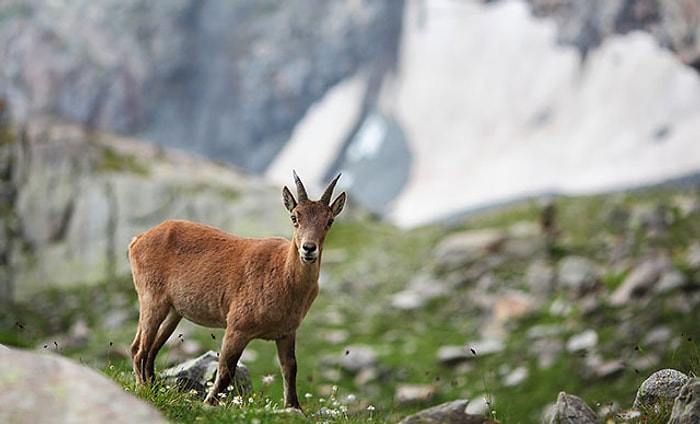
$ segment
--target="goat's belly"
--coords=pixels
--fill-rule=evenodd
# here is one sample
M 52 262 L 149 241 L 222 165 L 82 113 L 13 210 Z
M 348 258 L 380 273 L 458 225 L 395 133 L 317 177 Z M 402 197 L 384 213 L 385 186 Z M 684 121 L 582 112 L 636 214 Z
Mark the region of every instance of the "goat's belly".
M 196 324 L 207 327 L 214 328 L 226 328 L 226 323 L 225 318 L 217 314 L 199 310 L 195 311 L 184 308 L 179 308 L 175 306 L 176 311 L 186 319 Z

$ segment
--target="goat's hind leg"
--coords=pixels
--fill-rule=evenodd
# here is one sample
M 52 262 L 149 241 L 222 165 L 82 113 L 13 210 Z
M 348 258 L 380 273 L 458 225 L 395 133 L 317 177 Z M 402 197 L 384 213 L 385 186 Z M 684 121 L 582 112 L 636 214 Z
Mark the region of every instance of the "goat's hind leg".
M 147 303 L 140 299 L 140 312 L 138 328 L 134 342 L 132 346 L 133 364 L 137 382 L 152 382 L 154 375 L 154 360 L 157 353 L 155 342 L 161 325 L 168 315 L 170 308 L 168 304 L 150 304 L 146 306 Z

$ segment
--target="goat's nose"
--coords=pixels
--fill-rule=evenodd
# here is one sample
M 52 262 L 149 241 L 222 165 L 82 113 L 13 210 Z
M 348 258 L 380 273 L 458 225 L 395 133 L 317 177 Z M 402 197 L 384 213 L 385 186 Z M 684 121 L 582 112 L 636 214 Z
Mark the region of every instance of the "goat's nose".
M 308 253 L 313 253 L 316 249 L 317 247 L 315 243 L 304 243 L 302 246 L 303 250 Z

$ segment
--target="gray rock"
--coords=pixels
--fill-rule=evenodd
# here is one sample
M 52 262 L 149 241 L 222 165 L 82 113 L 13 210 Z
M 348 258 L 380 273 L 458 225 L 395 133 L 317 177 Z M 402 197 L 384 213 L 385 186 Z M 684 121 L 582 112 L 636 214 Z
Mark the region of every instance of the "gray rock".
M 541 260 L 536 260 L 531 262 L 526 271 L 524 278 L 525 285 L 529 288 L 531 293 L 538 296 L 546 296 L 550 294 L 554 288 L 555 274 L 553 267 L 548 262 Z
M 561 260 L 558 264 L 557 272 L 558 280 L 561 285 L 575 293 L 585 293 L 593 288 L 598 282 L 601 276 L 601 271 L 599 266 L 589 259 L 581 256 L 567 256 Z
M 187 361 L 174 367 L 168 368 L 160 373 L 160 377 L 166 382 L 170 382 L 176 385 L 183 391 L 195 390 L 200 395 L 205 395 L 216 376 L 218 364 L 218 353 L 209 351 L 204 354 L 196 358 Z M 227 394 L 246 396 L 253 392 L 251 376 L 249 370 L 240 361 L 236 369 L 234 380 L 225 393 Z
M 569 338 L 566 344 L 567 351 L 572 352 L 576 352 L 585 350 L 589 350 L 593 348 L 597 345 L 598 341 L 598 335 L 596 331 L 592 329 L 588 329 Z
M 595 412 L 580 398 L 574 395 L 571 395 L 564 392 L 560 392 L 551 416 L 547 422 L 550 424 L 597 424 L 599 420 Z
M 401 384 L 396 387 L 395 395 L 394 397 L 399 404 L 405 405 L 429 401 L 432 397 L 436 390 L 434 386 L 422 384 Z
M 480 340 L 466 343 L 466 350 L 471 354 L 479 356 L 484 356 L 499 353 L 505 349 L 505 345 L 503 340 L 495 338 L 488 338 Z
M 662 273 L 658 281 L 654 286 L 653 289 L 655 293 L 667 293 L 675 291 L 681 288 L 687 283 L 688 279 L 686 275 L 680 271 L 676 269 L 669 269 Z
M 689 379 L 688 376 L 681 372 L 673 369 L 664 369 L 654 373 L 642 383 L 637 392 L 633 406 L 637 410 L 657 412 L 667 410 L 671 410 L 674 400 L 680 393 L 681 389 Z
M 12 349 L 0 350 L 0 422 L 15 423 L 108 423 L 166 423 L 158 410 L 147 403 L 131 395 L 118 385 L 102 374 L 85 366 L 76 364 L 65 358 L 51 354 L 40 354 Z
M 437 359 L 442 365 L 447 366 L 454 366 L 464 361 L 472 358 L 474 354 L 468 352 L 465 346 L 455 346 L 452 345 L 448 346 L 443 346 L 439 348 L 436 354 Z
M 419 274 L 412 278 L 405 289 L 393 295 L 391 302 L 392 306 L 398 309 L 407 310 L 415 310 L 423 308 L 428 301 L 446 295 L 449 291 L 445 283 L 434 278 L 427 274 Z
M 449 270 L 453 270 L 461 268 L 472 263 L 477 259 L 487 254 L 498 252 L 503 246 L 507 238 L 506 232 L 498 229 L 486 229 L 482 230 L 466 231 L 452 234 L 443 239 L 436 247 L 434 251 L 434 256 L 436 264 L 440 269 Z
M 631 273 L 626 277 L 618 288 L 614 291 L 610 297 L 610 304 L 614 306 L 621 306 L 626 304 L 635 297 L 639 297 L 649 291 L 654 284 L 659 280 L 661 276 L 671 265 L 668 257 L 664 256 L 648 259 L 633 269 Z
M 482 415 L 475 415 L 467 414 L 465 411 L 469 401 L 467 400 L 455 400 L 455 401 L 444 403 L 419 412 L 402 419 L 399 424 L 491 424 L 496 422 Z
M 669 424 L 700 424 L 700 379 L 696 378 L 692 378 L 687 381 L 676 398 L 674 402 L 670 419 Z
M 356 374 L 365 369 L 371 368 L 375 367 L 378 361 L 378 356 L 375 350 L 371 346 L 363 345 L 352 345 L 347 347 L 341 360 L 341 367 L 345 370 L 351 373 Z
M 439 362 L 447 366 L 454 366 L 464 361 L 501 352 L 505 349 L 505 345 L 502 340 L 494 338 L 489 338 L 481 340 L 471 341 L 464 345 L 458 346 L 453 345 L 443 346 L 438 349 L 436 356 Z

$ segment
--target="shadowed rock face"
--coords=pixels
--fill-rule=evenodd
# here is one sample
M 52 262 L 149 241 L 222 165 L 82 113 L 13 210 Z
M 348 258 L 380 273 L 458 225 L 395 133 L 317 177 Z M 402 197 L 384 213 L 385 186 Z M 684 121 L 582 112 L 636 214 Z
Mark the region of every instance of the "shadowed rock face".
M 144 137 L 162 145 L 173 146 L 221 159 L 252 171 L 262 170 L 280 149 L 307 108 L 333 84 L 363 67 L 375 68 L 379 74 L 393 66 L 404 1 L 376 2 L 315 1 L 255 1 L 139 0 L 101 2 L 80 1 L 64 3 L 5 2 L 0 7 L 0 64 L 0 98 L 6 98 L 16 118 L 23 121 L 38 114 L 55 114 L 91 128 Z

